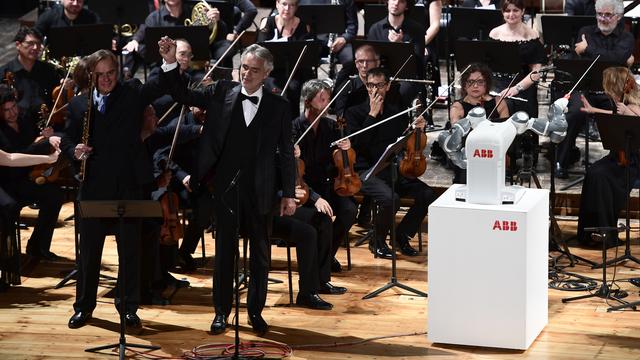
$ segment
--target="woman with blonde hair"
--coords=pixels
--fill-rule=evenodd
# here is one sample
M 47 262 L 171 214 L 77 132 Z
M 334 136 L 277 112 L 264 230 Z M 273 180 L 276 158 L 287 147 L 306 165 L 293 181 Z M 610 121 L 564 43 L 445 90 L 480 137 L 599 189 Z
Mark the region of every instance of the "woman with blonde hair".
M 591 238 L 591 234 L 583 230 L 589 227 L 615 227 L 620 210 L 624 207 L 631 184 L 627 189 L 626 178 L 626 169 L 629 168 L 632 185 L 640 172 L 637 153 L 625 154 L 623 150 L 619 152 L 611 152 L 596 162 L 588 168 L 584 181 L 581 196 L 577 236 L 580 243 L 587 246 L 601 247 L 601 244 L 595 243 Z M 591 106 L 585 97 L 581 97 L 583 103 L 582 112 L 613 114 L 640 117 L 640 91 L 632 73 L 626 67 L 610 67 L 603 72 L 603 87 L 606 95 L 610 97 L 613 110 L 605 110 Z M 617 246 L 617 232 L 613 231 L 606 237 L 607 247 Z

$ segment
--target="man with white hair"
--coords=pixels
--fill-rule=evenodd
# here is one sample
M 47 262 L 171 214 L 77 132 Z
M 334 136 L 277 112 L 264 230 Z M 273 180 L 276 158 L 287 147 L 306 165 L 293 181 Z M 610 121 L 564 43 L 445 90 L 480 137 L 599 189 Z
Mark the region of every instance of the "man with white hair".
M 624 30 L 622 26 L 618 26 L 624 15 L 624 6 L 622 0 L 596 0 L 595 5 L 597 25 L 586 26 L 579 30 L 577 43 L 574 50 L 578 58 L 592 60 L 601 55 L 598 61 L 615 63 L 628 66 L 634 63 L 633 51 L 634 47 L 634 39 L 632 34 Z M 567 168 L 571 165 L 572 161 L 570 154 L 575 146 L 575 141 L 579 131 L 583 128 L 586 118 L 586 114 L 580 110 L 583 106 L 579 92 L 573 92 L 569 102 L 569 109 L 566 117 L 568 124 L 567 135 L 564 141 L 558 145 L 557 160 L 555 171 L 558 178 L 568 178 Z M 611 106 L 609 99 L 605 95 L 584 94 L 589 102 L 594 106 L 608 110 Z

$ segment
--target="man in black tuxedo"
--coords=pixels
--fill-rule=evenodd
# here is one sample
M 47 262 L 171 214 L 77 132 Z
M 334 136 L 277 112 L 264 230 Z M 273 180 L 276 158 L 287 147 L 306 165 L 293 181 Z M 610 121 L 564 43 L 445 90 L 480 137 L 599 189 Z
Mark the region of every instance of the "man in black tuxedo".
M 233 290 L 234 257 L 238 225 L 249 236 L 251 253 L 248 305 L 249 321 L 256 333 L 265 334 L 269 327 L 261 315 L 266 299 L 269 264 L 269 243 L 267 231 L 278 195 L 277 189 L 282 189 L 279 211 L 280 215 L 292 215 L 295 211 L 295 166 L 293 154 L 291 115 L 289 105 L 285 99 L 271 93 L 262 86 L 273 67 L 273 56 L 267 49 L 255 44 L 246 48 L 241 56 L 240 83 L 221 80 L 203 90 L 189 90 L 184 82 L 176 83 L 172 94 L 179 102 L 205 109 L 208 117 L 205 124 L 200 146 L 198 166 L 191 178 L 195 182 L 189 185 L 197 192 L 198 183 L 213 172 L 214 206 L 217 228 L 214 285 L 214 301 L 216 314 L 210 330 L 216 335 L 225 331 L 232 304 Z M 176 50 L 170 41 L 163 45 L 170 53 Z
M 149 81 L 143 85 L 136 79 L 123 82 L 118 81 L 118 62 L 114 54 L 106 50 L 100 50 L 89 56 L 88 67 L 94 78 L 94 88 L 89 92 L 73 98 L 69 104 L 68 124 L 62 142 L 62 148 L 70 158 L 78 160 L 87 159 L 84 175 L 79 194 L 80 200 L 140 200 L 146 198 L 145 188 L 153 182 L 152 169 L 141 138 L 144 108 L 160 95 L 160 84 Z M 74 314 L 67 325 L 71 328 L 79 328 L 89 320 L 95 307 L 102 251 L 106 234 L 116 234 L 116 239 L 123 242 L 120 247 L 124 252 L 119 254 L 126 262 L 125 311 L 126 326 L 140 329 L 142 323 L 136 313 L 139 303 L 140 219 L 125 219 L 124 230 L 120 233 L 117 219 L 82 219 L 80 230 L 80 257 L 78 261 L 78 276 Z M 88 143 L 83 143 L 81 136 L 88 104 L 88 95 L 93 103 L 90 115 L 90 127 Z M 180 77 L 176 69 L 167 78 L 173 81 Z M 116 299 L 117 310 L 121 299 Z

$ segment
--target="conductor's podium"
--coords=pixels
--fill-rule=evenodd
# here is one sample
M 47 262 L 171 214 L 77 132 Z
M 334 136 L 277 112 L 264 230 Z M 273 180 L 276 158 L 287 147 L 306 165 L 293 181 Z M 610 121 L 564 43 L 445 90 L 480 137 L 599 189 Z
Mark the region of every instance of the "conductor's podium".
M 461 185 L 454 185 L 429 206 L 428 273 L 428 338 L 435 343 L 442 343 L 526 350 L 548 322 L 548 251 L 549 199 L 547 190 L 527 189 L 520 201 L 512 205 L 486 205 L 470 204 L 455 200 L 455 189 Z

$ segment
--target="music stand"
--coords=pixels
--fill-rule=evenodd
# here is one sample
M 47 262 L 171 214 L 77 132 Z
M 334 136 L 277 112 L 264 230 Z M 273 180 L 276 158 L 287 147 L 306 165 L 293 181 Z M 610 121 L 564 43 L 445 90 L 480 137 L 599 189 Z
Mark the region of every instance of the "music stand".
M 448 27 L 449 33 L 449 40 L 452 42 L 460 38 L 480 40 L 484 40 L 488 39 L 489 32 L 494 28 L 504 23 L 502 12 L 498 10 L 476 9 L 470 8 L 455 7 L 451 9 L 451 20 Z
M 345 21 L 345 15 L 344 5 L 319 5 L 305 4 L 298 7 L 295 14 L 305 23 L 309 25 L 313 34 L 321 34 L 330 33 L 343 34 L 346 28 Z
M 304 47 L 307 46 L 307 49 L 299 64 L 298 71 L 305 69 L 318 67 L 321 52 L 322 42 L 313 40 L 315 41 L 300 41 L 278 42 L 260 42 L 258 44 L 268 49 L 274 57 L 274 69 L 284 70 L 286 74 L 290 74 Z
M 632 116 L 601 114 L 595 114 L 596 122 L 600 131 L 603 147 L 611 152 L 616 152 L 620 150 L 624 150 L 628 157 L 633 153 L 637 153 L 640 148 L 640 125 L 636 116 Z M 630 260 L 640 265 L 640 259 L 632 255 L 630 249 L 630 198 L 631 184 L 629 164 L 625 168 L 626 208 L 626 227 L 625 231 L 626 241 L 624 254 L 605 263 L 605 265 L 612 265 L 620 262 Z M 592 268 L 597 268 L 604 265 L 600 263 Z
M 375 23 L 387 17 L 388 13 L 387 5 L 383 4 L 365 4 L 364 9 L 364 34 L 367 35 L 371 26 Z M 424 5 L 420 4 L 416 4 L 407 12 L 405 12 L 405 16 L 415 21 L 425 29 L 429 27 L 429 20 L 427 11 Z
M 55 58 L 60 58 L 64 56 L 85 56 L 93 53 L 98 50 L 105 49 L 111 49 L 113 33 L 113 25 L 109 24 L 93 24 L 89 25 L 78 25 L 66 27 L 51 28 L 47 38 L 47 42 L 50 52 L 50 57 Z
M 369 45 L 374 47 L 379 54 L 381 67 L 383 67 L 394 73 L 400 68 L 410 55 L 414 55 L 414 45 L 410 43 L 400 43 L 380 41 L 358 40 L 353 39 L 352 44 L 354 59 L 356 50 L 364 45 Z M 416 79 L 419 64 L 415 56 L 412 56 L 404 67 L 396 77 L 408 79 Z
M 587 71 L 593 60 L 579 59 L 557 59 L 553 61 L 557 69 L 554 75 L 554 81 L 565 81 L 570 80 L 577 81 Z M 620 64 L 609 62 L 602 62 L 598 61 L 593 66 L 589 72 L 589 76 L 585 76 L 575 89 L 590 92 L 602 92 L 602 74 L 605 69 L 610 67 L 619 66 Z M 589 137 L 588 133 L 589 125 L 588 119 L 585 124 L 585 172 L 589 165 Z M 564 191 L 580 183 L 584 180 L 584 175 L 561 188 L 560 190 Z
M 124 218 L 162 218 L 162 210 L 159 202 L 151 200 L 115 200 L 113 201 L 80 201 L 79 207 L 82 218 L 115 218 L 119 219 L 119 233 L 122 234 L 124 229 Z M 119 265 L 119 286 L 120 307 L 119 311 L 120 319 L 120 335 L 118 343 L 106 345 L 85 349 L 86 352 L 98 352 L 106 349 L 119 348 L 119 358 L 124 359 L 126 347 L 132 347 L 153 350 L 160 349 L 160 346 L 129 343 L 126 342 L 125 333 L 125 306 L 126 300 L 125 296 L 126 263 L 123 248 L 124 239 L 120 235 L 117 242 Z
M 149 13 L 149 8 L 146 0 L 94 0 L 90 2 L 90 9 L 100 15 L 100 20 L 105 23 L 116 24 L 120 25 L 125 24 L 130 24 L 134 25 L 144 24 L 145 20 Z
M 563 45 L 571 47 L 575 44 L 578 37 L 579 30 L 585 26 L 596 25 L 596 18 L 593 16 L 565 16 L 543 15 L 541 17 L 541 22 L 544 44 L 557 47 Z
M 161 62 L 162 58 L 158 50 L 158 42 L 163 36 L 167 36 L 173 39 L 183 38 L 189 42 L 192 48 L 194 61 L 210 60 L 209 45 L 209 40 L 210 31 L 207 26 L 170 26 L 168 27 L 146 27 L 144 42 L 146 47 L 144 58 L 147 63 L 152 63 Z
M 397 156 L 406 146 L 406 142 L 411 134 L 400 137 L 395 143 L 389 145 L 374 166 L 363 174 L 362 181 L 367 181 L 370 177 L 375 175 L 390 165 L 391 179 L 391 208 L 396 210 L 395 199 L 395 187 L 398 175 L 397 173 L 398 165 Z M 397 287 L 413 293 L 418 296 L 427 297 L 426 293 L 412 288 L 399 282 L 397 278 L 396 256 L 396 234 L 395 213 L 393 210 L 391 215 L 393 218 L 392 222 L 391 237 L 392 265 L 392 272 L 389 282 L 380 288 L 364 296 L 362 300 L 372 298 L 389 289 Z
M 519 47 L 517 43 L 513 42 L 507 42 L 457 39 L 455 43 L 456 64 L 458 71 L 461 71 L 468 65 L 475 62 L 480 62 L 491 66 L 491 71 L 506 74 L 515 74 L 521 71 L 521 64 L 519 54 Z

